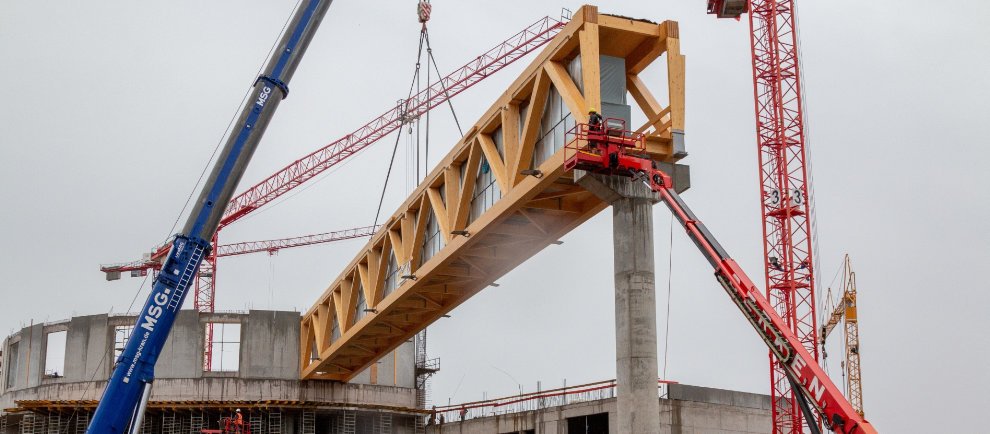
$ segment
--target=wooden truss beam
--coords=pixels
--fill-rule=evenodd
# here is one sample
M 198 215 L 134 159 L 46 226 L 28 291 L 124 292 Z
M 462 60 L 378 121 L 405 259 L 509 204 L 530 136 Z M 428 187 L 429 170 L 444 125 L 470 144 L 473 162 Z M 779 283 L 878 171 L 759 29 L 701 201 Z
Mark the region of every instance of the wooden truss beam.
M 676 160 L 671 151 L 671 129 L 683 129 L 683 58 L 680 54 L 675 22 L 653 23 L 600 14 L 595 6 L 584 6 L 536 59 L 480 119 L 397 210 L 302 318 L 301 378 L 346 381 L 542 249 L 605 208 L 606 204 L 577 186 L 564 170 L 565 152 L 561 148 L 534 167 L 534 150 L 542 136 L 541 126 L 551 89 L 559 95 L 573 120 L 586 122 L 588 105 L 601 105 L 600 55 L 625 58 L 627 67 L 626 86 L 649 123 L 641 129 L 648 134 L 649 152 L 655 159 L 671 162 Z M 667 53 L 669 107 L 662 107 L 638 75 L 663 54 Z M 393 254 L 403 277 L 393 288 L 386 288 L 387 266 Z M 575 81 L 566 65 L 580 55 L 581 76 Z M 364 291 L 369 313 L 355 312 L 358 290 Z M 427 234 L 430 218 L 440 227 L 438 233 Z M 495 186 L 477 184 L 480 179 L 494 179 Z M 501 192 L 494 198 L 477 192 Z M 436 250 L 435 245 L 438 236 L 444 246 Z M 339 336 L 332 337 L 335 323 L 339 328 Z M 527 169 L 539 170 L 523 176 Z

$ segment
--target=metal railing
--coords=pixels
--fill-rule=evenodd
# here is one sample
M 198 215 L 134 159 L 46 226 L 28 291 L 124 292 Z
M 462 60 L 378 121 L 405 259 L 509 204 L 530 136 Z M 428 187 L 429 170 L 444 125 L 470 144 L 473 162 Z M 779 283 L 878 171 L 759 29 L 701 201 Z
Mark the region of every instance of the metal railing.
M 499 398 L 437 407 L 432 408 L 431 423 L 436 424 L 442 420 L 446 423 L 484 417 L 517 413 L 576 403 L 594 401 L 613 398 L 617 397 L 615 380 L 603 381 L 534 392 Z M 678 382 L 668 380 L 658 379 L 658 398 L 668 398 L 668 386 Z

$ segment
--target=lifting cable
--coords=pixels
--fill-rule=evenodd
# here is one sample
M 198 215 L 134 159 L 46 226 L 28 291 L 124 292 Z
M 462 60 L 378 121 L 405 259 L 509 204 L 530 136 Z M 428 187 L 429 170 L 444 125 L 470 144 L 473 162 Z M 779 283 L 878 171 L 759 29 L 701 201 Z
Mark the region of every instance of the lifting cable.
M 420 161 L 420 117 L 416 116 L 416 183 L 421 182 L 420 168 L 429 164 L 429 140 L 430 112 L 432 108 L 431 63 L 438 76 L 438 83 L 452 114 L 455 123 L 461 136 L 464 135 L 451 100 L 451 96 L 440 75 L 438 67 L 430 45 L 426 23 L 429 18 L 429 2 L 421 2 L 418 16 L 422 26 L 419 40 L 417 58 L 411 84 L 406 99 L 401 101 L 400 114 L 402 123 L 412 123 L 407 117 L 407 112 L 413 105 L 409 103 L 413 95 L 413 90 L 415 86 L 418 96 L 421 88 L 420 73 L 424 44 L 427 48 L 426 97 L 427 108 L 425 112 L 426 120 L 424 159 Z M 394 144 L 373 225 L 377 226 L 381 210 L 397 152 L 398 145 L 402 135 L 402 127 L 397 130 L 397 136 Z M 422 4 L 428 5 L 424 14 Z M 410 125 L 410 135 L 412 129 Z
M 409 122 L 406 118 L 409 107 L 409 100 L 412 96 L 413 89 L 418 87 L 421 64 L 422 50 L 424 44 L 425 32 L 425 27 L 420 35 L 417 59 L 415 66 L 413 77 L 406 99 L 399 102 L 400 106 L 400 118 L 402 123 Z M 374 221 L 373 226 L 377 226 L 377 224 L 393 166 L 398 145 L 402 135 L 402 127 L 397 130 L 396 137 L 381 194 Z M 418 173 L 419 166 L 417 157 L 417 183 L 419 178 Z M 417 127 L 417 142 L 419 133 Z

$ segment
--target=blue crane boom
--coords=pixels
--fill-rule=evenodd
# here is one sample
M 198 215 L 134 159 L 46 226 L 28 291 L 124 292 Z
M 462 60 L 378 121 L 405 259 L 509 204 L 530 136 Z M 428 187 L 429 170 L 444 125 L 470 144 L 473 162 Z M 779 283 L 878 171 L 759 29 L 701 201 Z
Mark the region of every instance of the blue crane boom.
M 288 84 L 329 7 L 333 0 L 304 0 L 298 7 L 281 37 L 269 62 L 254 84 L 253 96 L 243 108 L 182 231 L 176 235 L 168 256 L 154 283 L 151 293 L 139 315 L 131 336 L 117 362 L 88 429 L 87 434 L 125 433 L 129 426 L 134 433 L 140 425 L 151 391 L 156 361 L 203 259 L 209 254 L 210 244 L 225 210 L 267 126 L 279 104 L 288 94 Z

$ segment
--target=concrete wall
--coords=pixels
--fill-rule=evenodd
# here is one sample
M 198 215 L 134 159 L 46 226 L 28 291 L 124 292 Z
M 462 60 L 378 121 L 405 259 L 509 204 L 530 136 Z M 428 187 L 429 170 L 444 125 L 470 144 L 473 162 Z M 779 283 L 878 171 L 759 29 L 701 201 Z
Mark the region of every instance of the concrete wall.
M 93 315 L 72 318 L 69 322 L 66 344 L 67 363 L 65 365 L 65 381 L 87 381 L 106 378 L 109 374 L 109 369 L 112 364 L 111 355 L 106 355 L 106 348 L 112 346 L 112 331 L 109 327 L 107 315 Z
M 10 384 L 10 389 L 19 389 L 38 386 L 41 382 L 44 370 L 44 349 L 46 342 L 43 323 L 27 327 L 7 338 L 4 350 L 5 357 L 4 370 L 4 387 Z M 17 349 L 16 354 L 12 350 L 15 345 Z
M 233 400 L 245 401 L 268 400 L 293 400 L 345 404 L 363 404 L 411 408 L 415 407 L 415 390 L 402 387 L 365 385 L 322 381 L 276 380 L 253 380 L 232 378 L 160 379 L 155 380 L 151 400 L 156 401 L 190 400 L 199 401 L 214 400 L 218 401 Z M 8 392 L 0 396 L 0 408 L 14 408 L 17 400 L 98 400 L 105 386 L 106 381 L 46 384 L 38 387 Z
M 669 399 L 659 399 L 660 409 L 661 433 L 680 434 L 762 434 L 771 432 L 770 398 L 764 395 L 684 385 L 670 385 Z M 540 410 L 471 419 L 463 422 L 448 422 L 441 426 L 432 426 L 427 430 L 427 434 L 502 434 L 523 432 L 534 429 L 537 434 L 569 434 L 567 424 L 569 418 L 605 413 L 609 416 L 609 432 L 617 432 L 616 399 L 612 398 L 546 408 Z
M 348 384 L 315 381 L 299 382 L 299 341 L 301 316 L 298 312 L 253 310 L 246 313 L 198 313 L 194 311 L 180 311 L 157 363 L 153 399 L 181 399 L 185 400 L 214 399 L 293 399 L 361 403 L 415 407 L 415 384 L 414 345 L 411 341 L 404 344 Z M 0 409 L 13 407 L 17 399 L 98 399 L 110 374 L 113 363 L 114 329 L 118 326 L 132 326 L 137 318 L 129 316 L 92 315 L 76 317 L 64 322 L 27 327 L 4 340 L 2 370 L 0 377 Z M 203 355 L 206 324 L 211 323 L 240 323 L 240 358 L 237 372 L 203 372 Z M 67 331 L 65 374 L 57 379 L 44 377 L 47 334 L 56 331 Z M 6 378 L 13 367 L 16 371 L 11 388 L 7 388 Z M 15 344 L 18 348 L 16 356 L 10 350 Z
M 295 379 L 299 377 L 300 325 L 300 315 L 296 312 L 285 312 L 252 310 L 241 322 L 242 344 L 242 357 L 240 361 L 240 378 L 270 378 Z
M 171 378 L 198 378 L 203 376 L 203 360 L 205 333 L 205 329 L 200 322 L 199 312 L 191 311 L 180 311 L 175 321 L 171 332 L 162 350 L 155 368 L 155 376 L 160 379 Z

